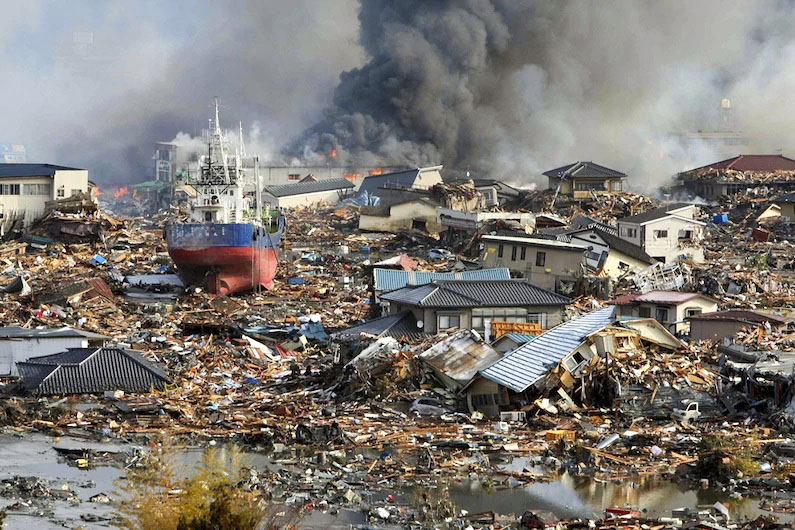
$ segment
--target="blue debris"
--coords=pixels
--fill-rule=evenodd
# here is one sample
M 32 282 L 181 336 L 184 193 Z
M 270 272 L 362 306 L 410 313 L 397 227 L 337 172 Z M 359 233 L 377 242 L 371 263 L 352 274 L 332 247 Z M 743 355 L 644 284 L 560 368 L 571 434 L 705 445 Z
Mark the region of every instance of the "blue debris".
M 91 263 L 92 265 L 97 266 L 103 265 L 107 263 L 107 259 L 98 254 L 92 258 Z
M 301 277 L 293 277 L 288 279 L 288 285 L 304 285 L 305 283 L 305 279 Z
M 728 223 L 728 214 L 724 213 L 722 214 L 714 214 L 713 217 L 713 222 L 716 224 L 724 224 Z

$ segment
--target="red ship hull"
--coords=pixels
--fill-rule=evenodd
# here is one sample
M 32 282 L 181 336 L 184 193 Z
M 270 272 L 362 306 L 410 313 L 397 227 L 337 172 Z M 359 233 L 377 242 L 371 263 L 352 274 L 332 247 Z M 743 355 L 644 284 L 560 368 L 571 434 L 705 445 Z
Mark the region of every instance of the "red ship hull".
M 219 294 L 230 294 L 253 289 L 259 287 L 269 289 L 273 288 L 273 281 L 278 263 L 278 253 L 272 248 L 248 247 L 212 247 L 200 249 L 168 248 L 169 254 L 177 266 L 180 275 L 186 284 L 202 286 L 210 293 Z

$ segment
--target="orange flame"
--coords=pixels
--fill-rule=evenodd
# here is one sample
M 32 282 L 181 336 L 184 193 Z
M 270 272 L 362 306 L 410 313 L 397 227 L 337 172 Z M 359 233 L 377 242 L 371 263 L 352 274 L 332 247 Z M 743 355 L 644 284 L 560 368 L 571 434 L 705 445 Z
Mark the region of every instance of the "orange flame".
M 371 176 L 380 175 L 384 174 L 383 173 L 383 169 L 381 168 L 377 168 L 375 169 L 369 170 L 368 174 Z
M 337 156 L 337 151 L 334 147 L 331 152 L 330 154 L 331 158 L 336 158 Z
M 102 192 L 99 187 L 95 187 L 94 189 L 93 187 L 93 196 L 96 197 L 102 195 Z
M 349 181 L 354 182 L 358 179 L 362 178 L 363 174 L 361 173 L 346 172 L 343 175 L 344 178 Z
M 118 199 L 128 194 L 128 187 L 125 186 L 120 188 L 115 192 L 114 193 L 114 198 Z

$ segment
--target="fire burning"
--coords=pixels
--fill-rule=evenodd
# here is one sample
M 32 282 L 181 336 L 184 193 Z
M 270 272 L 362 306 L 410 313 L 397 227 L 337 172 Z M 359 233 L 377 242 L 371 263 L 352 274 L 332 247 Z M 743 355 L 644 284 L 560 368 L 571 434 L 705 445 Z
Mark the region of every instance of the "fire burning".
M 330 157 L 332 158 L 336 158 L 337 156 L 337 151 L 335 148 L 331 150 Z
M 384 174 L 383 173 L 383 169 L 381 168 L 374 168 L 376 169 L 369 170 L 368 174 L 371 176 L 380 175 Z
M 118 190 L 113 193 L 114 198 L 118 199 L 128 194 L 128 188 L 129 187 L 125 186 L 124 187 L 120 187 Z
M 354 182 L 358 179 L 361 179 L 363 175 L 362 173 L 345 172 L 343 175 L 344 178 L 349 181 Z

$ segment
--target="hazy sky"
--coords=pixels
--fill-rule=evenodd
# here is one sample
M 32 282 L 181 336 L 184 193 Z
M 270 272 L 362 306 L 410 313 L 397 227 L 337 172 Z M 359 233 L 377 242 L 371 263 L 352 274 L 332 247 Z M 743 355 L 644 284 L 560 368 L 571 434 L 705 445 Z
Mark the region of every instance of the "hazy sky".
M 335 147 L 341 160 L 366 163 L 437 164 L 464 167 L 519 183 L 536 182 L 541 171 L 577 160 L 592 160 L 626 171 L 639 189 L 657 184 L 676 171 L 711 161 L 716 155 L 705 145 L 683 145 L 675 132 L 715 128 L 720 98 L 731 97 L 737 123 L 754 139 L 756 151 L 795 154 L 791 120 L 795 107 L 795 19 L 792 2 L 771 0 L 675 2 L 644 1 L 414 0 L 167 1 L 28 0 L 6 4 L 0 26 L 3 81 L 0 85 L 0 143 L 24 143 L 32 160 L 88 167 L 96 182 L 130 182 L 145 179 L 155 141 L 190 138 L 206 125 L 213 96 L 221 97 L 223 121 L 233 128 L 242 119 L 253 151 L 273 160 L 325 157 Z

